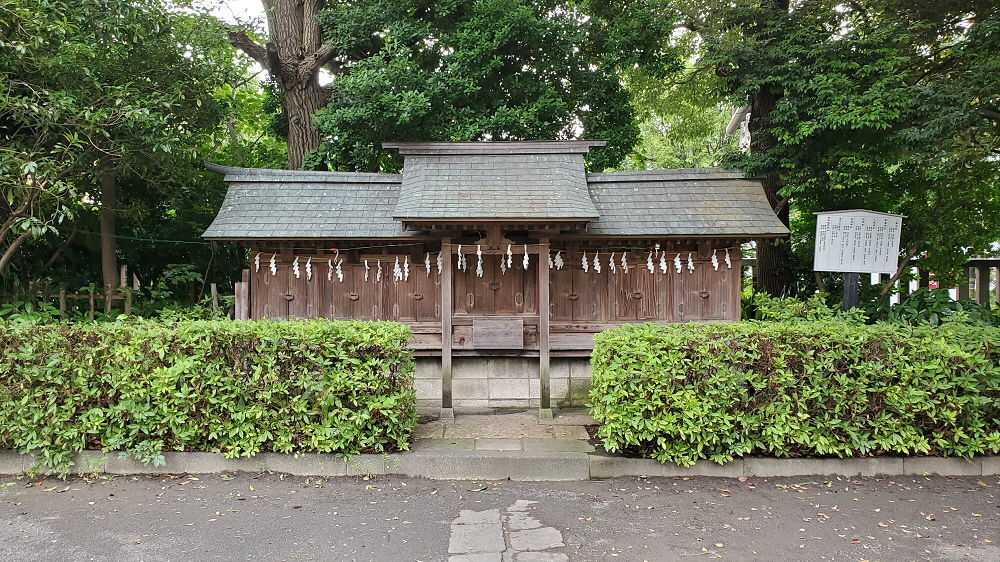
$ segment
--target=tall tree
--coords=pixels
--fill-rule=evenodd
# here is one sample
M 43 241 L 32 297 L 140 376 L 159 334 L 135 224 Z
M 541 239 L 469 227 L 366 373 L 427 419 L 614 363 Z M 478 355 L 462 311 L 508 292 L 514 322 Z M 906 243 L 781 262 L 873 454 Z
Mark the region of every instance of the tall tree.
M 564 138 L 581 132 L 608 137 L 611 148 L 603 152 L 609 162 L 617 161 L 638 137 L 629 101 L 619 82 L 619 69 L 641 64 L 651 72 L 677 61 L 672 52 L 663 52 L 661 38 L 672 27 L 665 17 L 655 17 L 648 2 L 628 0 L 612 4 L 547 0 L 459 0 L 444 3 L 425 0 L 376 0 L 369 2 L 306 0 L 263 0 L 268 22 L 268 42 L 262 46 L 241 30 L 229 34 L 233 43 L 261 64 L 274 78 L 279 87 L 288 126 L 289 167 L 378 168 L 386 162 L 378 145 L 382 140 L 425 139 L 473 140 L 478 139 Z M 331 88 L 323 89 L 318 80 L 323 68 L 332 76 Z
M 203 137 L 220 126 L 222 116 L 214 92 L 236 72 L 230 46 L 222 39 L 216 20 L 203 15 L 194 14 L 165 0 L 104 0 L 82 4 L 61 0 L 21 0 L 0 4 L 4 16 L 0 34 L 5 47 L 0 55 L 0 71 L 4 76 L 0 117 L 0 131 L 5 137 L 2 180 L 9 184 L 7 221 L 13 219 L 19 242 L 28 229 L 37 235 L 53 232 L 55 223 L 81 208 L 74 194 L 91 193 L 100 203 L 101 254 L 103 285 L 109 296 L 117 286 L 116 216 L 120 197 L 119 182 L 137 177 L 146 188 L 195 163 Z M 52 200 L 28 218 L 18 210 L 32 200 Z
M 249 36 L 246 31 L 233 31 L 229 33 L 230 42 L 260 64 L 268 72 L 279 88 L 283 111 L 287 121 L 288 169 L 300 169 L 307 154 L 320 146 L 321 137 L 312 122 L 313 114 L 326 104 L 329 94 L 319 82 L 320 70 L 328 66 L 333 73 L 340 73 L 345 56 L 333 44 L 324 41 L 317 17 L 326 4 L 325 0 L 262 0 L 267 19 L 268 41 L 262 45 Z
M 749 108 L 750 151 L 730 161 L 763 180 L 768 197 L 779 218 L 794 227 L 793 242 L 758 247 L 759 288 L 776 295 L 795 291 L 796 249 L 808 245 L 812 211 L 860 206 L 908 214 L 904 226 L 905 258 L 926 253 L 925 267 L 935 267 L 941 275 L 952 274 L 969 250 L 983 248 L 984 239 L 997 238 L 997 91 L 997 40 L 997 5 L 993 2 L 970 0 L 929 3 L 883 0 L 870 2 L 751 0 L 728 3 L 664 0 L 661 5 L 678 13 L 687 32 L 697 36 L 696 68 L 712 69 L 719 78 L 719 93 L 723 100 Z M 940 229 L 941 216 L 948 216 L 958 228 Z
M 393 169 L 399 162 L 380 148 L 383 140 L 509 140 L 585 137 L 607 139 L 609 146 L 591 156 L 590 167 L 600 169 L 616 164 L 639 139 L 631 98 L 622 84 L 622 69 L 642 64 L 651 74 L 679 66 L 673 50 L 662 50 L 660 38 L 672 26 L 642 2 L 629 2 L 598 12 L 581 3 L 571 5 L 557 0 L 462 0 L 450 3 L 431 3 L 421 0 L 382 0 L 366 4 L 363 9 L 345 5 L 332 6 L 320 17 L 328 38 L 346 52 L 368 53 L 350 65 L 350 71 L 332 82 L 330 104 L 316 114 L 316 124 L 326 140 L 313 162 L 340 169 Z

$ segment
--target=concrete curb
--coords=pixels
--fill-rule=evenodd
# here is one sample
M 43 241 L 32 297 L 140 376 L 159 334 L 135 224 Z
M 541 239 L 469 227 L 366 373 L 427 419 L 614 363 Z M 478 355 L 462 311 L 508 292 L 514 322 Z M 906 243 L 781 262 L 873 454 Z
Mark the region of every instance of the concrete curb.
M 74 457 L 73 473 L 148 474 L 214 473 L 232 471 L 257 472 L 280 472 L 298 476 L 320 476 L 325 477 L 390 474 L 446 480 L 566 481 L 641 476 L 781 477 L 786 476 L 891 476 L 935 474 L 943 476 L 987 476 L 1000 474 L 1000 455 L 968 459 L 929 457 L 885 457 L 830 459 L 741 458 L 722 465 L 703 460 L 688 468 L 647 459 L 638 459 L 573 452 L 535 450 L 513 451 L 426 449 L 418 448 L 414 451 L 382 455 L 357 455 L 348 461 L 331 454 L 306 454 L 298 456 L 276 453 L 263 453 L 250 458 L 226 459 L 222 454 L 198 452 L 169 452 L 164 454 L 166 466 L 156 467 L 125 458 L 115 452 L 83 451 Z M 36 458 L 7 450 L 0 450 L 0 474 L 21 475 L 32 468 Z

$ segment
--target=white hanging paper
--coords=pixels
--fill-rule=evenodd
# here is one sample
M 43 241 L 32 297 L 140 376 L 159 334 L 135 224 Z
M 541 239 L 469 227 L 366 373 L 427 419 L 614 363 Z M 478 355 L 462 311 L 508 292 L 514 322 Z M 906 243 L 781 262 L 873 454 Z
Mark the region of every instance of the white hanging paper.
M 620 262 L 622 270 L 623 270 L 623 274 L 627 274 L 628 273 L 628 269 L 627 258 L 626 260 L 627 253 L 623 252 Z
M 273 276 L 275 276 L 277 272 L 276 259 L 276 254 L 272 254 L 272 255 L 269 262 L 269 268 L 272 275 Z
M 260 266 L 260 255 L 262 255 L 258 252 L 255 257 L 254 261 L 255 267 L 255 272 L 259 272 Z
M 513 254 L 512 253 L 512 248 L 511 244 L 508 244 L 506 266 L 508 269 L 512 267 Z
M 549 269 L 553 269 L 554 267 L 553 257 L 552 256 L 551 251 L 550 250 L 548 253 L 547 251 L 547 256 Z
M 332 260 L 328 258 L 328 266 L 327 281 L 331 281 L 333 276 L 334 269 L 334 265 Z
M 587 259 L 586 252 L 583 252 L 581 260 L 581 264 L 583 272 L 588 272 L 589 270 L 589 263 Z
M 612 274 L 616 274 L 617 270 L 616 269 L 615 254 L 616 253 L 612 252 L 609 259 L 609 267 L 610 271 Z
M 525 243 L 523 250 L 524 251 L 523 264 L 523 269 L 527 270 L 529 266 L 529 258 L 527 246 Z
M 378 260 L 377 261 L 377 268 L 375 280 L 377 282 L 381 282 L 382 278 L 382 271 L 380 259 Z
M 665 274 L 668 270 L 668 266 L 665 257 L 666 253 L 664 251 L 660 257 L 659 268 L 660 266 L 661 273 Z M 679 256 L 675 259 L 675 267 L 679 267 L 678 263 L 679 263 Z
M 693 273 L 695 269 L 694 264 L 692 258 L 692 253 L 689 252 L 687 260 L 687 268 L 690 273 Z
M 483 268 L 483 260 L 482 256 L 481 245 L 477 245 L 477 264 L 476 271 L 477 277 L 483 277 L 484 273 Z
M 674 266 L 676 273 L 681 273 L 683 267 L 682 263 L 679 252 L 673 260 Z
M 437 272 L 439 275 L 442 274 L 443 270 L 443 257 L 441 252 L 439 252 L 436 260 Z
M 366 282 L 369 281 L 369 275 L 370 267 L 367 259 L 364 260 L 365 272 L 364 279 Z
M 499 261 L 499 265 L 502 275 L 506 275 L 505 274 L 507 270 L 507 261 L 506 256 L 502 255 L 501 256 Z
M 732 263 L 728 247 L 726 250 L 725 258 L 725 262 L 727 266 L 727 268 L 731 269 L 732 267 Z
M 561 270 L 565 264 L 563 259 L 561 255 L 561 250 L 558 250 L 554 259 L 554 265 L 557 270 Z
M 596 252 L 593 261 L 593 265 L 595 273 L 600 273 L 601 271 L 601 264 L 599 260 L 599 251 L 597 254 Z
M 719 263 L 717 255 L 717 251 L 713 250 L 712 256 L 711 259 L 711 264 L 714 270 L 718 271 L 719 267 Z
M 654 273 L 654 268 L 655 270 L 653 259 L 653 253 L 654 252 L 650 251 L 647 257 L 647 268 L 649 272 L 650 273 Z
M 410 264 L 409 266 L 408 256 L 405 256 L 404 258 L 402 279 L 407 282 L 409 277 L 410 271 Z
M 312 277 L 311 255 L 307 260 L 305 268 L 306 270 L 306 275 L 307 281 L 311 281 Z
M 396 256 L 394 265 L 393 270 L 393 280 L 398 281 L 402 280 L 403 276 L 399 261 L 398 256 Z
M 344 274 L 342 268 L 343 258 L 337 260 L 336 265 L 336 274 L 340 283 L 343 283 L 344 279 Z
M 301 274 L 299 264 L 299 258 L 295 257 L 293 261 L 293 273 L 296 279 L 300 278 Z
M 459 270 L 464 270 L 463 257 L 462 249 L 462 245 L 457 245 L 457 262 L 456 264 Z
M 424 264 L 425 265 L 426 275 L 429 276 L 431 271 L 431 266 L 430 255 L 429 253 L 425 253 L 425 257 Z

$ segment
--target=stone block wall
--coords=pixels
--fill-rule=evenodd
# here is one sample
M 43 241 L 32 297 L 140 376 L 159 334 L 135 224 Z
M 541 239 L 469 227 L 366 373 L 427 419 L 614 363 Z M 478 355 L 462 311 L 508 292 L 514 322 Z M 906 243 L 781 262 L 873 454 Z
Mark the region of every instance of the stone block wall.
M 470 407 L 539 407 L 539 389 L 538 358 L 486 358 L 454 357 L 453 362 L 453 406 L 457 408 Z M 552 405 L 561 407 L 572 406 L 581 406 L 587 402 L 587 394 L 590 390 L 591 368 L 588 358 L 559 358 L 551 360 L 550 375 Z M 416 363 L 415 384 L 419 407 L 440 407 L 441 391 L 441 371 L 439 358 L 418 357 Z

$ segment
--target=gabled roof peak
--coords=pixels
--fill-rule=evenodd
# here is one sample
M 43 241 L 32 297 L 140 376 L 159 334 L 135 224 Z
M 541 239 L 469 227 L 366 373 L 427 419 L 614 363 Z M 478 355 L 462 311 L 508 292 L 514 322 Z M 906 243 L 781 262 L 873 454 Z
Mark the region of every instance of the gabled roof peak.
M 490 141 L 468 142 L 391 142 L 383 143 L 383 148 L 392 149 L 397 149 L 401 155 L 499 155 L 522 154 L 567 154 L 571 153 L 586 154 L 593 147 L 599 147 L 607 145 L 606 141 L 592 140 L 560 140 L 558 141 Z

